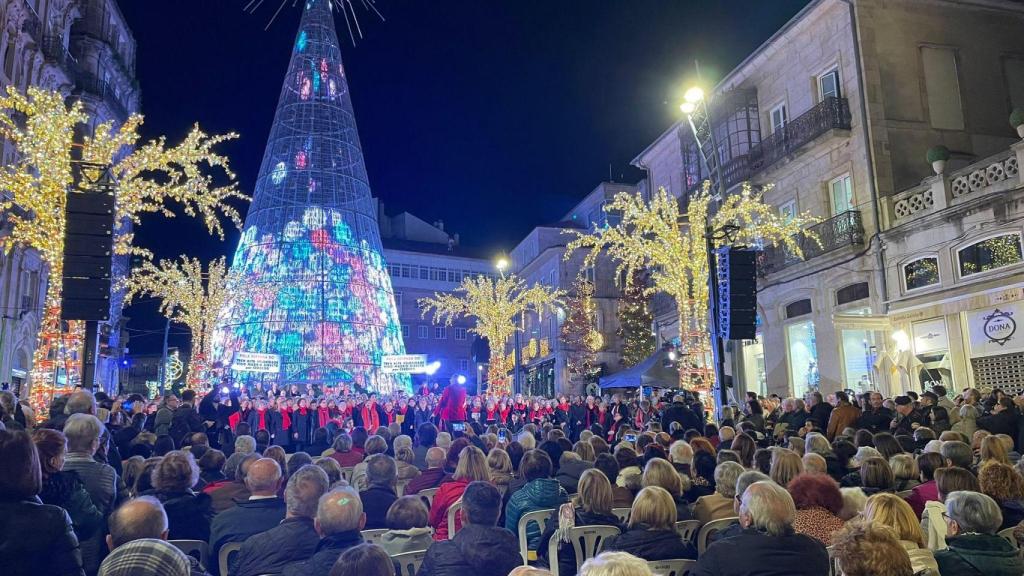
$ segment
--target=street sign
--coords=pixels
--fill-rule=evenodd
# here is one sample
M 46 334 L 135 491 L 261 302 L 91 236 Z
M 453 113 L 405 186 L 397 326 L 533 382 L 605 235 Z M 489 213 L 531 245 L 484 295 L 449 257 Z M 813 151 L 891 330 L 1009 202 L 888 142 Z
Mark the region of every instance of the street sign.
M 383 355 L 382 360 L 381 369 L 383 373 L 387 374 L 404 373 L 422 373 L 426 371 L 427 361 L 427 356 L 423 354 L 407 354 L 403 355 Z
M 232 361 L 231 368 L 236 371 L 245 372 L 272 373 L 280 373 L 280 356 L 276 354 L 270 354 L 239 351 L 235 353 Z

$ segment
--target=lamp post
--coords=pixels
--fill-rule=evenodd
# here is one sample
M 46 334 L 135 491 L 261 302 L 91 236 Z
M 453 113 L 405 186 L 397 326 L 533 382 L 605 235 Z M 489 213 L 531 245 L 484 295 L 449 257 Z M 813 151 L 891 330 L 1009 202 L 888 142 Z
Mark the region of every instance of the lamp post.
M 514 341 L 513 393 L 521 393 L 521 378 L 520 374 L 521 368 L 520 332 L 517 328 L 513 333 Z M 509 263 L 508 259 L 504 257 L 500 257 L 495 264 L 498 271 L 504 277 L 505 270 L 509 267 Z M 514 325 L 519 323 L 521 316 L 518 312 L 513 319 Z
M 712 331 L 711 338 L 715 378 L 718 391 L 717 397 L 718 415 L 721 416 L 722 409 L 728 402 L 728 393 L 725 381 L 725 369 L 724 346 L 721 336 L 720 316 L 718 310 L 718 294 L 719 290 L 714 240 L 723 238 L 727 231 L 713 230 L 712 225 L 712 211 L 708 210 L 704 236 L 706 245 L 709 293 L 709 309 Z M 680 106 L 681 111 L 686 114 L 690 126 L 706 164 L 713 167 L 717 184 L 716 190 L 719 202 L 726 196 L 726 185 L 722 173 L 710 107 L 701 88 L 695 86 L 688 89 L 684 95 L 684 101 Z M 695 116 L 706 125 L 711 151 L 707 150 L 701 142 L 700 134 L 694 122 Z

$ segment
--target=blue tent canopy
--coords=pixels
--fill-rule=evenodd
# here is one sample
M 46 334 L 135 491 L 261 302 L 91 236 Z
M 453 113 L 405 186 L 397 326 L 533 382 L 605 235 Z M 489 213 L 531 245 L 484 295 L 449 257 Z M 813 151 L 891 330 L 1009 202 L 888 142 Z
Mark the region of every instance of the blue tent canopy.
M 600 385 L 601 389 L 612 388 L 638 388 L 643 387 L 666 388 L 674 388 L 679 386 L 679 374 L 674 366 L 665 367 L 668 357 L 668 351 L 663 349 L 657 351 L 649 357 L 633 367 L 618 373 L 600 379 Z

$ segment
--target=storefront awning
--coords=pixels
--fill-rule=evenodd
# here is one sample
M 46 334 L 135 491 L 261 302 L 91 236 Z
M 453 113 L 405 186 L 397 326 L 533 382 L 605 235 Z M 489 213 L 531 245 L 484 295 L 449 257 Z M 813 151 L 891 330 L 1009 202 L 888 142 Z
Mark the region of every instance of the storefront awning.
M 674 366 L 665 366 L 669 363 L 667 350 L 662 349 L 657 351 L 649 357 L 633 367 L 621 372 L 605 377 L 600 378 L 600 385 L 601 389 L 612 388 L 637 388 L 644 387 L 667 388 L 674 388 L 679 386 L 679 373 Z

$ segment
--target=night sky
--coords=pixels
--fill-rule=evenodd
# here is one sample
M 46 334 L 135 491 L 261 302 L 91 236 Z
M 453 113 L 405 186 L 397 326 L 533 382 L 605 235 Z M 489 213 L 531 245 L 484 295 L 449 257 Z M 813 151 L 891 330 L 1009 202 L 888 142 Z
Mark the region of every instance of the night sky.
M 385 22 L 362 9 L 360 0 L 354 0 L 364 36 L 352 44 L 340 15 L 337 26 L 371 186 L 390 216 L 406 210 L 428 221 L 443 219 L 449 232 L 459 232 L 463 243 L 498 253 L 512 248 L 535 225 L 554 222 L 611 173 L 616 181 L 636 182 L 642 175 L 628 163 L 678 118 L 682 92 L 694 76 L 694 60 L 698 58 L 705 82 L 716 81 L 792 17 L 809 0 L 403 0 L 376 0 Z M 281 0 L 266 0 L 255 14 L 245 13 L 243 0 L 121 0 L 120 5 L 137 40 L 137 75 L 141 88 L 145 138 L 166 135 L 174 142 L 196 122 L 209 132 L 237 131 L 242 138 L 224 146 L 244 191 L 252 192 L 301 13 L 290 1 L 267 32 L 263 30 Z M 165 259 L 184 254 L 206 258 L 232 254 L 239 234 L 233 228 L 224 242 L 209 236 L 198 222 L 183 217 L 168 221 L 152 216 L 137 229 L 136 241 Z M 129 308 L 132 354 L 159 351 L 164 323 L 152 300 Z M 172 327 L 171 345 L 184 344 L 184 327 Z

